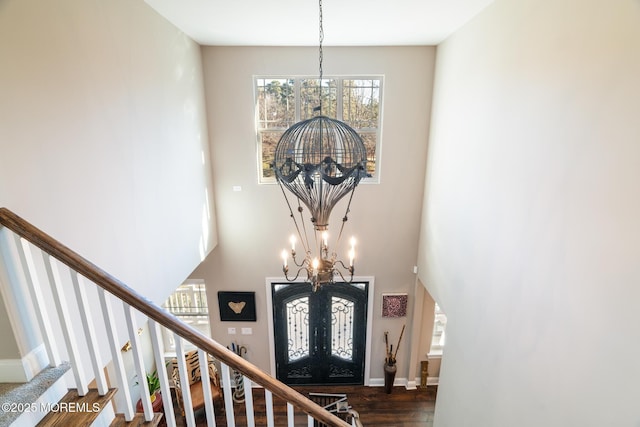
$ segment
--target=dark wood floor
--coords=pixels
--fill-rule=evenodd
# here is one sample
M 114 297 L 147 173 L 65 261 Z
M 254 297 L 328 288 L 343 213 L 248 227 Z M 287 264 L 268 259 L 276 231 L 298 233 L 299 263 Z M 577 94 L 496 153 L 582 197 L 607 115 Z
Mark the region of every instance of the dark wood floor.
M 307 386 L 294 388 L 306 396 L 309 392 L 330 393 L 342 393 L 347 394 L 349 404 L 360 414 L 360 419 L 365 427 L 373 426 L 396 427 L 432 427 L 437 386 L 430 386 L 425 389 L 407 390 L 403 387 L 395 387 L 391 394 L 386 394 L 383 387 L 345 386 Z M 266 416 L 264 400 L 264 393 L 262 389 L 254 389 L 253 393 L 255 422 L 255 426 L 266 426 Z M 286 404 L 274 396 L 273 401 L 275 426 L 287 426 Z M 246 426 L 245 404 L 236 404 L 234 409 L 236 425 L 239 427 Z M 304 413 L 296 411 L 295 416 L 295 426 L 307 427 L 307 418 Z M 206 426 L 206 415 L 203 410 L 196 413 L 196 420 L 197 426 Z M 226 417 L 216 411 L 216 426 L 226 426 Z M 177 427 L 186 426 L 185 420 L 180 418 L 179 412 L 176 407 Z

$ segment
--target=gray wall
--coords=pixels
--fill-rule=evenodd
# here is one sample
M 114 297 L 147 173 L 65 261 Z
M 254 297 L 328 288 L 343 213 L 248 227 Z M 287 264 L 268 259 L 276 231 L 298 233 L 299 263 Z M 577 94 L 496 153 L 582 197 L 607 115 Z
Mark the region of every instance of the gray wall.
M 6 310 L 4 304 L 4 299 L 1 292 L 0 295 L 0 336 L 3 344 L 0 348 L 0 360 L 7 359 L 19 359 L 21 356 L 16 340 L 15 340 L 11 324 Z
M 140 0 L 99 2 L 26 0 L 5 0 L 0 5 L 0 126 L 0 205 L 9 208 L 150 298 L 161 302 L 192 271 L 216 243 L 203 89 L 200 47 Z
M 440 376 L 435 427 L 558 426 L 640 426 L 637 404 L 640 399 L 640 342 L 638 338 L 640 286 L 639 252 L 640 121 L 637 116 L 640 109 L 640 5 L 639 1 L 557 0 L 498 1 L 438 47 L 436 78 L 420 251 L 420 279 L 448 314 L 447 341 Z
M 253 75 L 318 75 L 318 48 L 204 47 L 203 57 L 219 235 L 219 245 L 192 276 L 207 281 L 213 338 L 225 343 L 235 338 L 248 346 L 248 360 L 269 371 L 268 335 L 265 276 L 282 276 L 280 255 L 294 229 L 280 188 L 274 184 L 258 185 Z M 408 345 L 412 318 L 381 319 L 381 293 L 386 292 L 408 292 L 412 308 L 416 275 L 412 272 L 417 258 L 419 224 L 423 190 L 435 49 L 430 47 L 394 47 L 390 48 L 325 48 L 324 75 L 384 74 L 384 109 L 382 153 L 380 168 L 380 184 L 362 184 L 357 188 L 345 233 L 358 238 L 356 275 L 375 276 L 375 289 L 372 343 L 372 377 L 382 378 L 384 355 L 383 331 L 388 330 L 396 339 L 404 322 L 409 330 L 398 354 L 399 366 L 398 377 L 406 377 L 410 353 Z M 246 324 L 220 323 L 217 308 L 218 290 L 256 291 L 258 323 Z M 254 328 L 252 336 L 227 336 L 227 326 Z M 333 224 L 338 225 L 345 209 L 343 205 L 334 209 Z M 242 192 L 233 192 L 233 186 L 242 186 Z
M 192 271 L 217 243 L 204 101 L 200 47 L 140 0 L 117 0 L 105 2 L 26 0 L 7 0 L 0 3 L 0 205 L 9 208 L 155 302 L 162 302 Z M 0 358 L 18 359 L 32 349 L 22 345 L 19 356 L 7 350 L 15 338 L 2 306 L 0 312 L 0 342 L 9 344 L 0 353 Z M 104 337 L 101 315 L 97 313 L 97 334 Z M 81 324 L 76 311 L 70 309 L 74 325 Z M 116 308 L 117 320 L 124 324 L 123 312 Z M 100 340 L 105 356 L 107 340 Z M 81 344 L 81 355 L 90 354 Z M 68 298 L 73 298 L 67 282 Z M 124 345 L 126 335 L 119 333 Z M 63 350 L 62 359 L 69 360 Z

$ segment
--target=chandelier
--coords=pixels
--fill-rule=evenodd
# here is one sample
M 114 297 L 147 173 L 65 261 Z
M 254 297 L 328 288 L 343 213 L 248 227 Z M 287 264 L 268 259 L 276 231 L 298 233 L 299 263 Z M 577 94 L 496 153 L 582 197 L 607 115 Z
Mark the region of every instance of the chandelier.
M 321 284 L 332 283 L 338 277 L 345 282 L 351 282 L 354 273 L 355 239 L 351 237 L 348 264 L 338 259 L 337 253 L 329 249 L 328 230 L 330 214 L 336 203 L 348 194 L 349 198 L 336 244 L 340 241 L 356 186 L 366 174 L 366 151 L 363 141 L 356 131 L 343 122 L 324 116 L 322 110 L 322 99 L 323 59 L 322 44 L 324 38 L 322 8 L 322 0 L 319 0 L 319 82 L 318 86 L 319 104 L 314 110 L 318 115 L 294 124 L 284 132 L 276 147 L 273 165 L 277 181 L 281 188 L 299 237 L 291 236 L 291 251 L 282 251 L 283 271 L 288 281 L 295 281 L 301 276 L 311 283 L 315 292 Z M 313 226 L 313 234 L 311 240 L 305 226 L 303 205 L 308 208 Z M 297 200 L 298 221 L 284 189 L 291 192 Z M 289 254 L 297 270 L 296 275 L 289 276 Z M 295 247 L 299 239 L 304 253 L 299 259 Z

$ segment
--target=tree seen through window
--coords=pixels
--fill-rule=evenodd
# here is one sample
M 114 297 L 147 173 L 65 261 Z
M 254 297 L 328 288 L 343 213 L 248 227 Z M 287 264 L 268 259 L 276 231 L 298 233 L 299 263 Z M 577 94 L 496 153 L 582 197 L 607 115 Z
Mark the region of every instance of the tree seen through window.
M 380 123 L 382 77 L 351 79 L 336 77 L 323 79 L 321 85 L 318 78 L 297 77 L 293 78 L 266 78 L 258 77 L 256 81 L 256 112 L 258 135 L 258 147 L 260 154 L 260 182 L 269 182 L 275 179 L 271 168 L 275 147 L 285 130 L 295 123 L 312 117 L 318 113 L 317 109 L 322 98 L 322 115 L 343 121 L 356 130 L 363 140 L 367 151 L 367 173 L 370 178 L 376 178 L 380 140 Z

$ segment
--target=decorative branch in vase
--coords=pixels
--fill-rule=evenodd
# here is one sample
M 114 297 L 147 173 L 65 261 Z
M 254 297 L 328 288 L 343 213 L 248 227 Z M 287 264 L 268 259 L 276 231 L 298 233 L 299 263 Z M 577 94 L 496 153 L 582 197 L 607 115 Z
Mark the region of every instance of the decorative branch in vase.
M 396 358 L 397 354 L 403 335 L 406 325 L 403 325 L 402 330 L 397 343 L 396 348 L 394 353 L 393 344 L 389 345 L 389 341 L 388 332 L 384 333 L 386 349 L 386 353 L 384 369 L 384 382 L 385 392 L 390 395 L 394 382 L 397 369 L 396 362 Z
M 385 331 L 384 335 L 385 339 L 386 350 L 385 365 L 396 365 L 396 358 L 400 343 L 402 339 L 405 328 L 406 325 L 403 325 L 396 347 L 395 352 L 393 350 L 393 344 L 389 345 L 388 332 Z

